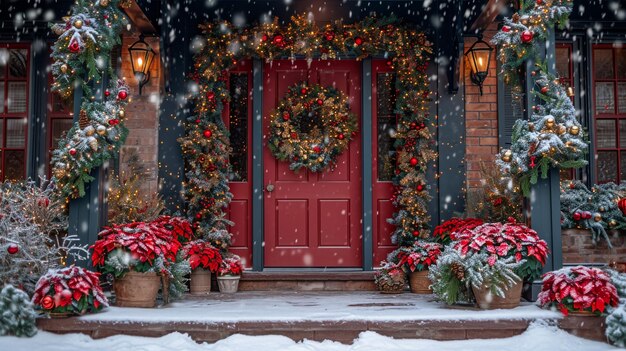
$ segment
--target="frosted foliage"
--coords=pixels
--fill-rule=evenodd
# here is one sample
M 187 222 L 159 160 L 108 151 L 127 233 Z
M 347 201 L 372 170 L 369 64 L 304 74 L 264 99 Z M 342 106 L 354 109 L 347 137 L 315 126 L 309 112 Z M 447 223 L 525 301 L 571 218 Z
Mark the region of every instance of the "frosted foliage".
M 10 335 L 31 337 L 37 333 L 36 323 L 35 325 L 36 314 L 33 306 L 27 294 L 11 285 L 6 285 L 0 292 L 0 336 Z
M 67 230 L 67 218 L 64 214 L 64 201 L 55 197 L 55 185 L 42 178 L 40 187 L 33 181 L 21 183 L 7 183 L 0 184 L 0 285 L 12 284 L 29 293 L 33 291 L 36 280 L 49 269 L 61 267 L 69 256 L 75 261 L 85 260 L 88 256 L 88 252 L 85 247 L 77 245 L 78 238 L 74 236 L 67 236 L 62 233 Z
M 615 308 L 609 307 L 608 310 L 609 313 L 606 319 L 606 325 L 607 325 L 605 333 L 610 342 L 615 345 L 622 348 L 626 347 L 626 274 L 617 272 L 612 270 L 607 271 L 611 276 L 611 281 L 616 287 L 620 301 L 619 305 Z

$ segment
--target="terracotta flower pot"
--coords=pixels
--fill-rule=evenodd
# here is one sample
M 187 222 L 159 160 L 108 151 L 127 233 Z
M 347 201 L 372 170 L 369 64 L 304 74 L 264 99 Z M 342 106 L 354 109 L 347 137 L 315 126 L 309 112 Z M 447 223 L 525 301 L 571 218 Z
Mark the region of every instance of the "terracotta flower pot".
M 472 288 L 478 307 L 482 309 L 510 309 L 519 306 L 523 284 L 521 281 L 515 284 L 505 291 L 505 297 L 502 298 L 491 293 L 488 287 L 484 286 L 479 289 L 472 287 Z
M 422 271 L 418 271 L 410 272 L 409 277 L 409 281 L 410 289 L 412 293 L 421 294 L 432 294 L 432 289 L 430 288 L 431 282 L 428 277 L 428 270 L 424 270 Z
M 210 293 L 211 287 L 211 271 L 200 267 L 198 267 L 192 271 L 191 275 L 190 284 L 190 293 L 196 295 L 205 295 Z
M 140 273 L 130 271 L 123 278 L 114 280 L 114 288 L 116 299 L 116 306 L 125 307 L 139 307 L 148 308 L 155 307 L 157 295 L 161 285 L 161 278 L 154 272 Z
M 218 276 L 217 279 L 218 284 L 220 292 L 223 293 L 236 293 L 238 290 L 238 286 L 240 278 L 240 276 L 224 275 L 226 276 Z

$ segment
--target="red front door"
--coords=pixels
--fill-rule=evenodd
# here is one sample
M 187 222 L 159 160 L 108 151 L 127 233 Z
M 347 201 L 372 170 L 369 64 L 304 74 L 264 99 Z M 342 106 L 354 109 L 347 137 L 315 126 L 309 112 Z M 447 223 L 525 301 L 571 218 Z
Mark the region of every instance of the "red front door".
M 314 173 L 302 169 L 297 173 L 289 169 L 289 163 L 277 161 L 264 143 L 264 234 L 265 238 L 264 253 L 264 267 L 362 267 L 362 253 L 361 156 L 361 136 L 357 135 L 348 148 L 337 160 L 337 168 L 321 173 Z M 270 114 L 291 85 L 304 81 L 325 86 L 333 86 L 349 96 L 350 108 L 358 117 L 361 124 L 361 62 L 349 60 L 335 61 L 325 60 L 312 62 L 310 66 L 304 60 L 276 60 L 264 66 L 263 103 L 263 121 L 264 135 L 267 135 Z M 273 185 L 273 191 L 266 190 L 268 185 Z

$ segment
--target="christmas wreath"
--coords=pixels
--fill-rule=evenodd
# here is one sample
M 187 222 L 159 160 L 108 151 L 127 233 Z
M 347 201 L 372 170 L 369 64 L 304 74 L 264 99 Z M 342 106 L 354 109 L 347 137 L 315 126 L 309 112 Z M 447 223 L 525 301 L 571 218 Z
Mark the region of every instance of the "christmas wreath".
M 268 146 L 273 154 L 278 160 L 291 162 L 290 169 L 297 171 L 303 167 L 315 172 L 319 172 L 336 163 L 336 158 L 347 149 L 350 141 L 355 135 L 358 127 L 355 115 L 350 112 L 347 102 L 347 96 L 335 88 L 301 83 L 289 87 L 288 92 L 271 116 L 271 120 Z

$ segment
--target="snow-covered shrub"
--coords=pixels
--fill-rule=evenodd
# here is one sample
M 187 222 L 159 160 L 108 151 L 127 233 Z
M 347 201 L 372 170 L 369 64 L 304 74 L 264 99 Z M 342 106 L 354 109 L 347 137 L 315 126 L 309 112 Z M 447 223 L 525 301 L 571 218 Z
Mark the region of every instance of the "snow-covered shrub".
M 52 268 L 60 268 L 69 257 L 75 261 L 86 260 L 89 252 L 83 247 L 76 245 L 78 237 L 66 235 L 68 223 L 65 213 L 65 201 L 57 196 L 57 191 L 54 183 L 41 179 L 39 185 L 33 181 L 27 181 L 19 183 L 4 182 L 0 184 L 0 268 L 0 286 L 11 283 L 31 295 L 38 278 Z
M 0 292 L 0 336 L 9 335 L 32 337 L 37 333 L 36 322 L 36 313 L 30 300 L 27 294 L 11 285 L 6 285 Z
M 108 302 L 100 286 L 99 273 L 92 272 L 80 267 L 72 266 L 66 268 L 50 270 L 48 273 L 41 277 L 37 283 L 32 301 L 36 306 L 46 312 L 61 313 L 71 313 L 79 315 L 97 312 L 103 308 L 108 306 Z
M 611 343 L 622 348 L 626 347 L 626 273 L 622 273 L 612 270 L 607 270 L 607 272 L 611 277 L 611 281 L 616 288 L 620 301 L 618 307 L 614 308 L 612 306 L 608 306 L 607 310 L 608 314 L 606 320 L 606 329 L 605 334 Z
M 488 287 L 492 294 L 503 298 L 506 290 L 522 280 L 515 272 L 520 266 L 524 264 L 526 260 L 516 261 L 513 256 L 491 260 L 491 256 L 483 252 L 469 252 L 463 255 L 453 243 L 444 249 L 436 264 L 430 267 L 429 278 L 433 283 L 431 288 L 440 301 L 450 304 L 473 302 L 472 288 Z
M 545 308 L 557 308 L 565 315 L 574 311 L 585 311 L 594 313 L 599 315 L 605 312 L 608 306 L 616 307 L 619 300 L 616 287 L 612 284 L 610 275 L 597 268 L 593 268 L 582 266 L 568 267 L 559 270 L 546 273 L 543 278 L 542 290 L 539 294 L 537 303 Z

